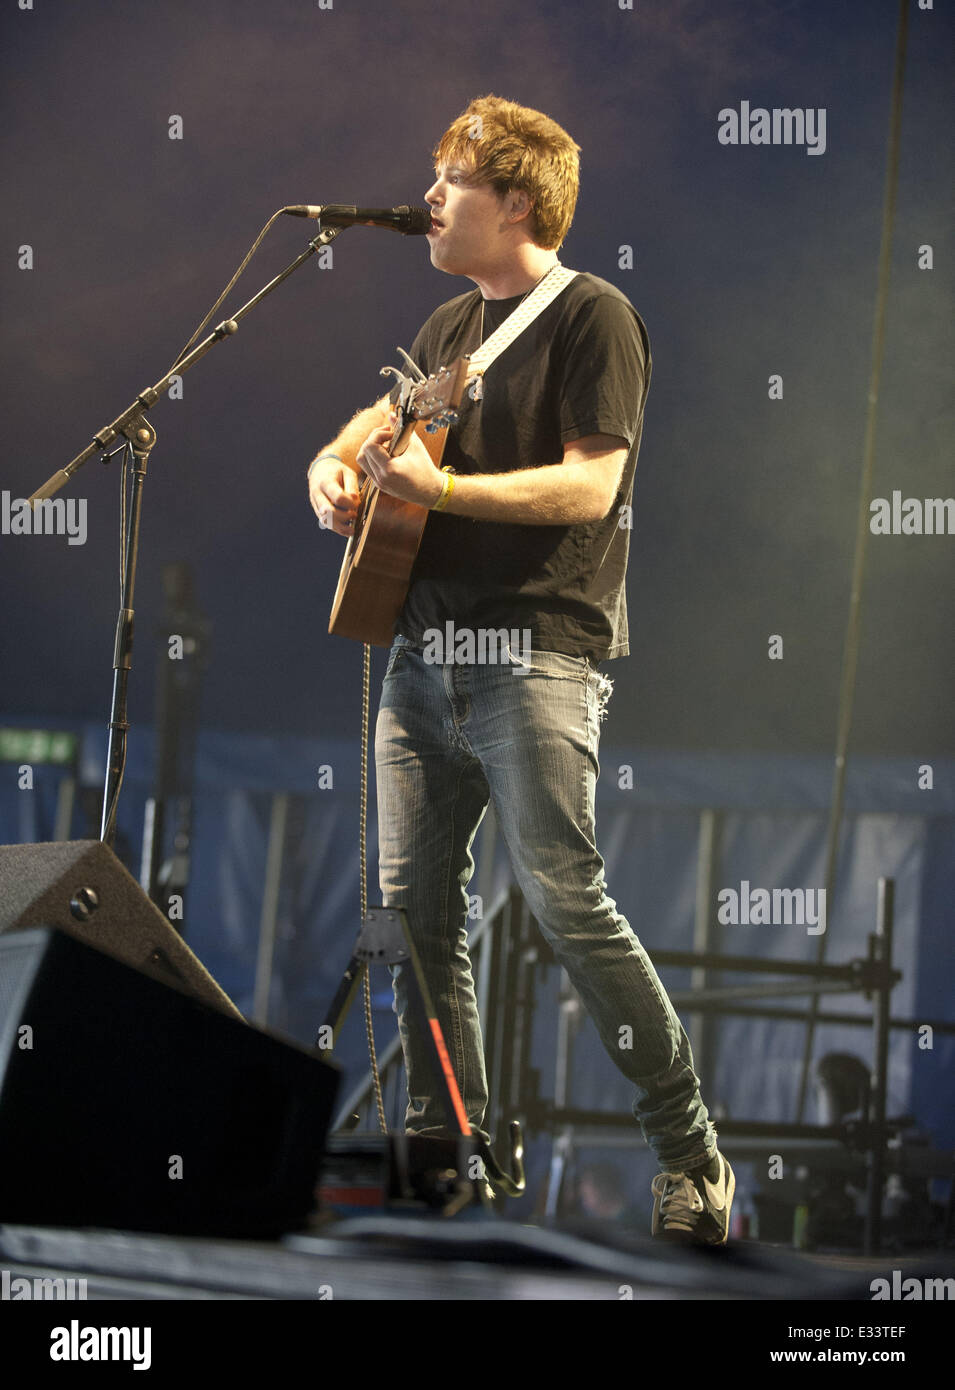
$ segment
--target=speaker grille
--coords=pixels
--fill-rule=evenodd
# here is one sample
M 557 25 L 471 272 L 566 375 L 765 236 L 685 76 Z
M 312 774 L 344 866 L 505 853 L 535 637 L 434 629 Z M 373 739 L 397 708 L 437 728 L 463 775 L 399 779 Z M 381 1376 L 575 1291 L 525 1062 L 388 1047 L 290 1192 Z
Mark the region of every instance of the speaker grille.
M 108 847 L 97 840 L 0 846 L 0 933 L 42 926 L 58 927 L 80 941 L 235 1018 L 242 1018 L 237 1008 Z M 70 907 L 80 899 L 94 907 L 79 916 Z

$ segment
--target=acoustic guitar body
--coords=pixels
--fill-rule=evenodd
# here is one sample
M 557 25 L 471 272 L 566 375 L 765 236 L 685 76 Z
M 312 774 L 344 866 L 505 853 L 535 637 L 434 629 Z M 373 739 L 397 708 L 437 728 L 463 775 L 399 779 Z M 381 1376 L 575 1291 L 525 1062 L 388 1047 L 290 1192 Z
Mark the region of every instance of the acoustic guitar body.
M 428 516 L 428 509 L 385 494 L 372 484 L 364 488 L 373 494 L 365 507 L 360 506 L 354 534 L 348 541 L 329 622 L 329 633 L 378 646 L 391 647 L 396 622 L 407 595 L 411 574 Z
M 390 496 L 364 476 L 359 483 L 360 498 L 354 529 L 346 547 L 329 622 L 329 633 L 381 647 L 391 647 L 396 623 L 407 594 L 413 569 L 430 509 Z M 395 456 L 402 452 L 413 430 L 419 434 L 436 466 L 440 466 L 447 435 L 446 426 L 429 433 L 424 427 L 425 420 L 440 420 L 443 427 L 453 420 L 464 387 L 466 359 L 459 359 L 455 364 L 409 390 L 409 400 L 388 452 Z

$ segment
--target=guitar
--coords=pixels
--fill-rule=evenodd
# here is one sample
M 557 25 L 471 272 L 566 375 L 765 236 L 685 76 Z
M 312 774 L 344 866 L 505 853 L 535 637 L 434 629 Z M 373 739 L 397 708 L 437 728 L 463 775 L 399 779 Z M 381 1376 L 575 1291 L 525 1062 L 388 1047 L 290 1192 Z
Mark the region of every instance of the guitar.
M 329 621 L 328 632 L 378 646 L 391 647 L 395 626 L 406 596 L 429 509 L 384 493 L 365 475 L 359 481 L 359 501 L 352 536 L 348 540 Z M 417 381 L 392 367 L 381 368 L 381 375 L 394 374 L 402 386 L 396 407 L 397 419 L 386 452 L 394 458 L 403 453 L 416 429 L 422 438 L 435 465 L 439 467 L 447 437 L 446 428 L 454 422 L 467 379 L 468 359 L 463 357 L 428 377 Z

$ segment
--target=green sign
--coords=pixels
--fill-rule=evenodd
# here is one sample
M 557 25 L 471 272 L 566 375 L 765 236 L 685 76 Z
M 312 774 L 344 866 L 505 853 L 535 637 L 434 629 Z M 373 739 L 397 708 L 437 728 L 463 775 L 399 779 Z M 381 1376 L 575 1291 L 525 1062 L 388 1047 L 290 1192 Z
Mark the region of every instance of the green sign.
M 75 760 L 79 742 L 77 734 L 61 731 L 47 731 L 0 727 L 0 761 L 34 765 L 38 764 L 71 765 Z

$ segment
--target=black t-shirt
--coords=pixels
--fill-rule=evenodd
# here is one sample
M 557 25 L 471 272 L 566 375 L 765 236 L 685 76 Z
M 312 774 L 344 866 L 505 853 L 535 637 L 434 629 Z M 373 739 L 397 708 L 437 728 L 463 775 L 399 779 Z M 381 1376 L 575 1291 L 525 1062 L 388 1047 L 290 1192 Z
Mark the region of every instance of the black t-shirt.
M 592 434 L 619 435 L 630 445 L 618 494 L 607 516 L 600 521 L 565 525 L 528 525 L 479 520 L 439 511 L 429 516 L 396 632 L 423 646 L 427 629 L 469 628 L 530 630 L 533 648 L 605 659 L 629 654 L 624 580 L 629 546 L 629 511 L 651 369 L 649 339 L 640 316 L 619 289 L 594 275 L 581 273 L 486 370 L 480 403 L 464 395 L 457 422 L 450 430 L 442 461 L 460 474 L 507 472 L 562 462 L 564 444 Z M 427 375 L 478 348 L 484 302 L 484 341 L 526 296 L 484 301 L 477 288 L 438 307 L 419 332 L 409 354 Z

